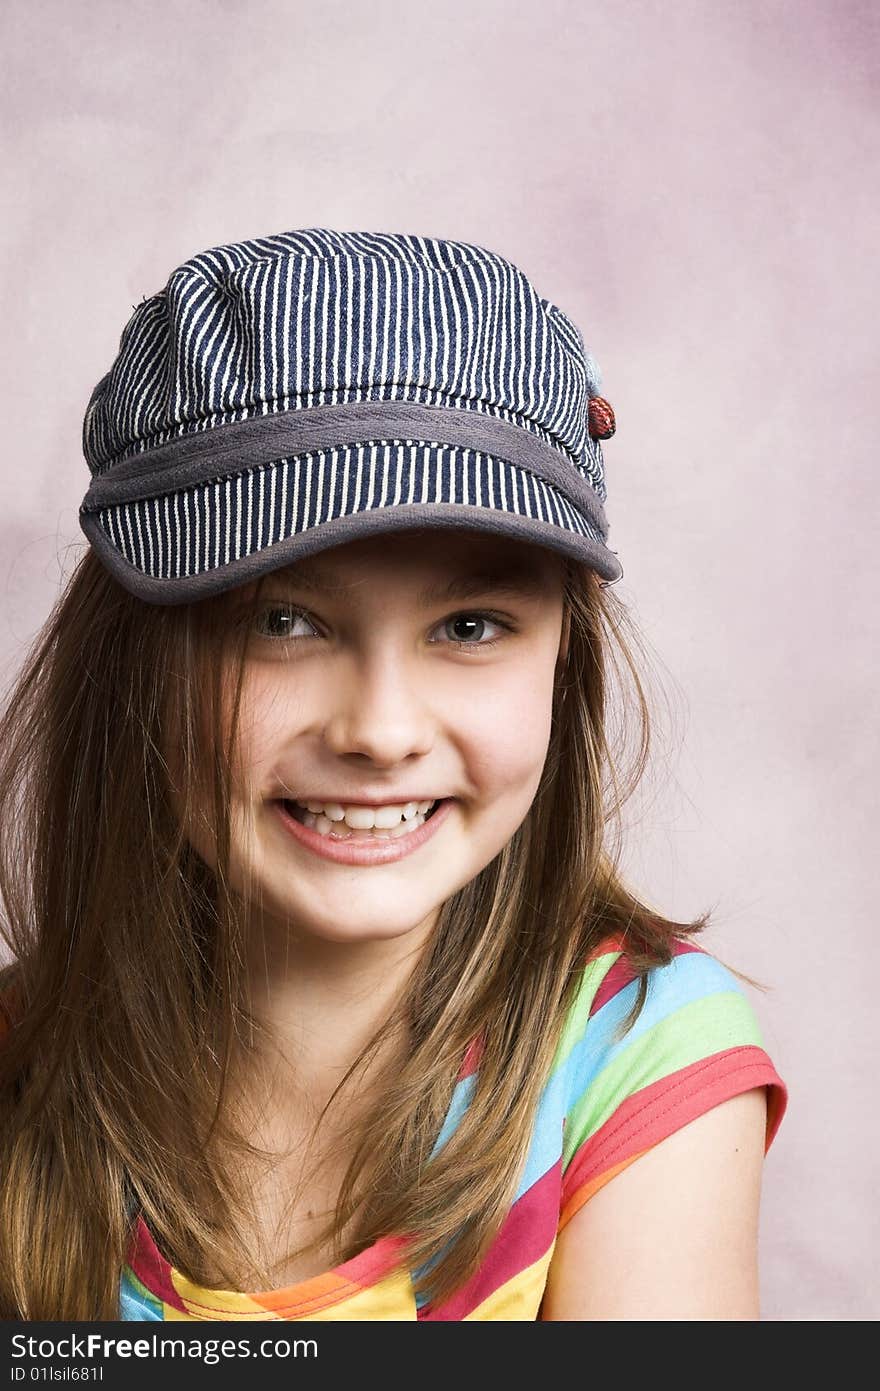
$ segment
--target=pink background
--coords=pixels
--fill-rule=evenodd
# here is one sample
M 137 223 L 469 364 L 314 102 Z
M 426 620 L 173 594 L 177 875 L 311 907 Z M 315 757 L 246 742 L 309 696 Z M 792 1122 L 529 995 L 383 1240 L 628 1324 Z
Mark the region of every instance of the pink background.
M 763 1318 L 771 1320 L 864 1320 L 878 1317 L 876 936 L 878 596 L 876 423 L 880 11 L 869 3 L 541 0 L 530 3 L 283 3 L 33 0 L 3 8 L 2 364 L 6 437 L 0 476 L 0 662 L 11 677 L 84 545 L 76 514 L 89 477 L 79 449 L 82 414 L 91 388 L 110 365 L 130 309 L 186 257 L 211 244 L 300 227 L 403 231 L 475 241 L 508 256 L 577 321 L 600 365 L 619 431 L 605 446 L 612 543 L 626 570 L 617 592 L 636 609 L 664 691 L 651 781 L 629 811 L 628 869 L 649 900 L 682 918 L 715 907 L 706 945 L 772 989 L 751 993 L 771 1055 L 791 1088 L 790 1111 L 766 1162 L 762 1219 Z

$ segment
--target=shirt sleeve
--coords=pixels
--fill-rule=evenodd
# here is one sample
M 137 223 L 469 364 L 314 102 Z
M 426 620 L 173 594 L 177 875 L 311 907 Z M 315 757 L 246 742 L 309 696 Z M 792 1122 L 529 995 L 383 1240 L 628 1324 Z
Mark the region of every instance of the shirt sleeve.
M 787 1105 L 787 1088 L 766 1051 L 755 1013 L 738 978 L 712 955 L 690 942 L 675 942 L 673 960 L 648 972 L 648 995 L 635 1025 L 621 1037 L 619 1031 L 637 997 L 638 980 L 620 950 L 592 958 L 573 1008 L 566 1065 L 567 1100 L 563 1136 L 563 1170 L 559 1231 L 590 1196 L 630 1163 L 672 1133 L 725 1099 L 763 1084 L 767 1088 L 766 1153 L 779 1128 Z

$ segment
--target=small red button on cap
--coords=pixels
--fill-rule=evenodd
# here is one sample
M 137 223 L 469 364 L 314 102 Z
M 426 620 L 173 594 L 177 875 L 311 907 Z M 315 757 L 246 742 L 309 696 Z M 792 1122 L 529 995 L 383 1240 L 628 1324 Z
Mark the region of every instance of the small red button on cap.
M 589 399 L 588 416 L 589 433 L 592 438 L 602 440 L 607 439 L 614 435 L 616 428 L 616 423 L 613 408 L 607 400 L 600 396 L 594 396 Z

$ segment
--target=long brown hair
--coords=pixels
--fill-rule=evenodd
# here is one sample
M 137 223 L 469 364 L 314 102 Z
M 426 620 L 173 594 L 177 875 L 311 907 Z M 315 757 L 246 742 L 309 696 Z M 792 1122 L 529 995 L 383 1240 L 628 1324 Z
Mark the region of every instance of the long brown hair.
M 34 1321 L 119 1319 L 119 1283 L 139 1211 L 167 1259 L 197 1285 L 234 1288 L 252 1212 L 240 1180 L 242 1160 L 273 1158 L 248 1142 L 229 1100 L 228 1075 L 257 1024 L 249 1005 L 241 899 L 230 889 L 230 774 L 245 668 L 246 633 L 228 624 L 226 595 L 182 605 L 145 604 L 128 593 L 87 549 L 17 674 L 0 720 L 0 895 L 3 936 L 12 959 L 0 975 L 7 1026 L 0 1061 L 0 1316 Z M 673 939 L 702 931 L 709 914 L 689 923 L 672 922 L 626 887 L 619 867 L 621 809 L 643 776 L 649 751 L 649 708 L 635 653 L 641 642 L 624 604 L 589 568 L 567 561 L 565 601 L 570 617 L 568 660 L 555 692 L 551 738 L 541 783 L 526 820 L 491 863 L 443 905 L 437 926 L 396 1006 L 327 1103 L 344 1107 L 364 1067 L 405 1022 L 408 1055 L 381 1076 L 380 1101 L 344 1133 L 348 1166 L 326 1237 L 342 1263 L 388 1233 L 405 1236 L 410 1271 L 449 1246 L 422 1286 L 438 1303 L 473 1274 L 508 1212 L 528 1151 L 535 1112 L 585 958 L 610 932 L 618 935 L 641 980 L 628 1028 L 645 1002 L 647 970 L 670 960 Z M 186 808 L 195 788 L 208 788 L 218 854 L 213 870 L 194 852 L 172 794 L 175 787 Z M 471 1101 L 452 1137 L 428 1163 L 468 1045 L 477 1037 L 481 1051 Z M 634 700 L 615 687 L 621 675 L 631 680 Z M 612 703 L 620 729 L 610 734 Z M 268 1268 L 257 1287 L 273 1286 Z

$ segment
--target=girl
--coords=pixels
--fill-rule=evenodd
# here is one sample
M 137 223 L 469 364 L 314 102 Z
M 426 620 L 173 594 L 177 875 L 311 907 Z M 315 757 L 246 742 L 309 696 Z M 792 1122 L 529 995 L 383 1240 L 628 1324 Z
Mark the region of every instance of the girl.
M 210 249 L 183 264 L 133 314 L 86 411 L 82 444 L 93 477 L 79 515 L 89 546 L 13 688 L 0 729 L 0 879 L 10 960 L 0 982 L 6 1031 L 0 1054 L 0 1313 L 23 1319 L 555 1320 L 758 1317 L 756 1246 L 762 1160 L 787 1101 L 738 975 L 693 940 L 708 921 L 671 922 L 625 885 L 612 825 L 645 766 L 649 711 L 614 582 L 623 572 L 607 541 L 602 441 L 615 423 L 579 329 L 505 258 L 474 245 L 406 235 L 308 229 Z M 638 758 L 628 777 L 609 731 L 615 671 L 629 671 L 637 695 Z

